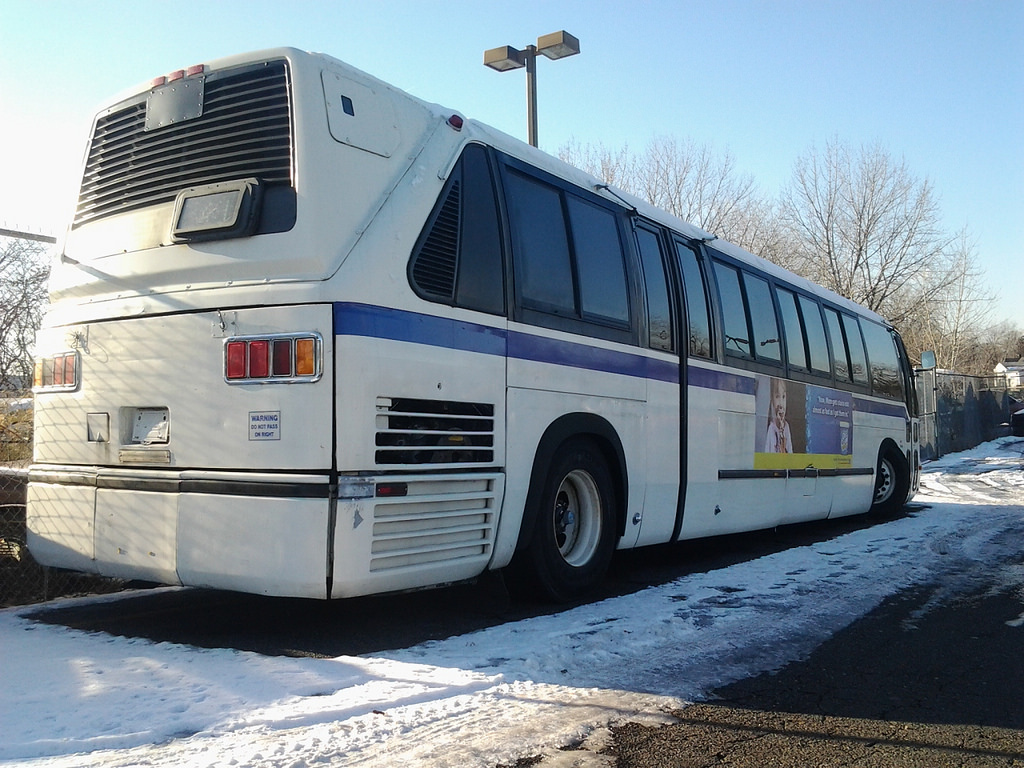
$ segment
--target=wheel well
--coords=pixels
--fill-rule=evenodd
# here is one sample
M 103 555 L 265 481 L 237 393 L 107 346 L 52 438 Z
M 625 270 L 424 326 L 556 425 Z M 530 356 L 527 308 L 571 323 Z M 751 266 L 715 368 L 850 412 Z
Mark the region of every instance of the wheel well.
M 567 440 L 578 437 L 589 439 L 601 452 L 608 464 L 613 479 L 617 513 L 618 538 L 624 535 L 627 516 L 628 480 L 624 451 L 617 433 L 610 423 L 597 415 L 585 413 L 564 414 L 550 424 L 544 433 L 538 445 L 533 464 L 523 517 L 516 548 L 517 552 L 525 548 L 532 539 L 537 513 L 538 500 L 542 491 L 549 467 L 556 452 Z
M 906 460 L 906 456 L 896 443 L 891 438 L 887 438 L 879 445 L 878 458 L 880 458 L 884 455 L 888 454 L 899 459 L 905 469 L 909 469 Z
M 907 496 L 898 499 L 900 507 L 906 502 L 911 490 L 911 468 L 907 456 L 891 438 L 885 438 L 879 447 L 875 471 L 875 482 L 878 483 L 878 464 L 883 456 L 888 456 L 893 464 L 894 469 L 907 484 Z

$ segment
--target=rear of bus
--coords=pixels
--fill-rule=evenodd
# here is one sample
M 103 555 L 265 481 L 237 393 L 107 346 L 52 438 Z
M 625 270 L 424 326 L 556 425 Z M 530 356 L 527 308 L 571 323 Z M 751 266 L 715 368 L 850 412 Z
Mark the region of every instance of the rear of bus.
M 332 597 L 339 484 L 355 499 L 376 491 L 344 471 L 371 467 L 338 467 L 337 400 L 368 365 L 358 360 L 337 361 L 335 330 L 340 307 L 355 306 L 372 291 L 347 272 L 351 254 L 389 237 L 407 252 L 436 196 L 452 138 L 430 159 L 420 219 L 380 221 L 397 186 L 422 171 L 424 148 L 435 133 L 453 130 L 436 111 L 328 58 L 282 49 L 175 70 L 119 97 L 97 115 L 85 158 L 80 196 L 51 284 L 51 305 L 37 340 L 35 455 L 30 477 L 28 515 L 30 550 L 41 564 L 132 579 L 316 598 Z M 384 283 L 405 280 L 404 274 L 387 274 Z M 366 273 L 366 253 L 354 271 Z

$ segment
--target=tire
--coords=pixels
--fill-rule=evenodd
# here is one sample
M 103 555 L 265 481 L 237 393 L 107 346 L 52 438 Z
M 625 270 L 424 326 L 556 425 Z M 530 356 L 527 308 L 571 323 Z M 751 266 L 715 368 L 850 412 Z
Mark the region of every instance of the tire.
M 535 594 L 555 602 L 570 602 L 578 599 L 594 588 L 605 575 L 613 554 L 617 527 L 613 478 L 606 460 L 591 441 L 572 439 L 559 448 L 545 478 L 539 500 L 533 534 L 527 549 L 522 553 L 521 576 L 525 577 Z
M 879 457 L 875 475 L 874 497 L 870 511 L 872 515 L 883 516 L 890 516 L 896 514 L 903 506 L 909 494 L 910 484 L 910 473 L 905 461 L 899 453 L 890 448 L 881 450 Z

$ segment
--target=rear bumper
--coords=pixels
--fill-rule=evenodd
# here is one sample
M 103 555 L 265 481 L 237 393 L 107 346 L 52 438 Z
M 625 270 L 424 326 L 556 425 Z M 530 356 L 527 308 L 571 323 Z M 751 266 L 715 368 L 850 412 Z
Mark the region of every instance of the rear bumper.
M 117 577 L 284 596 L 327 598 L 328 590 L 331 489 L 328 473 L 284 474 L 194 471 L 129 470 L 97 467 L 35 465 L 29 473 L 27 524 L 29 550 L 41 564 Z

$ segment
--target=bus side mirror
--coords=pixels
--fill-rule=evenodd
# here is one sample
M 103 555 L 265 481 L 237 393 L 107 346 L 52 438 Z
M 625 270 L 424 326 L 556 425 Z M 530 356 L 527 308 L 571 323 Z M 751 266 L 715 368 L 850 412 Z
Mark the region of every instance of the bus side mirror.
M 934 351 L 924 351 L 921 355 L 921 361 L 920 368 L 926 370 L 936 368 L 936 360 Z

